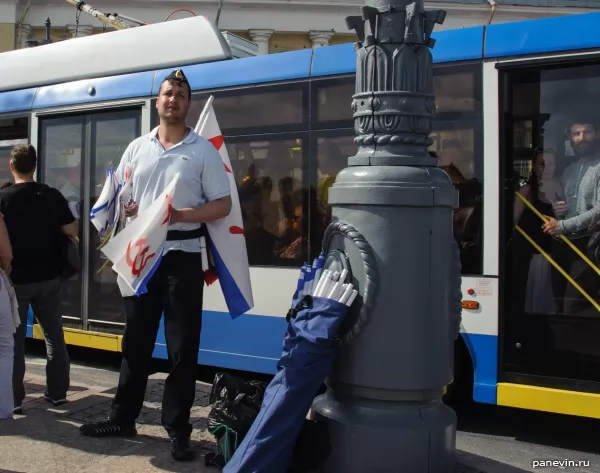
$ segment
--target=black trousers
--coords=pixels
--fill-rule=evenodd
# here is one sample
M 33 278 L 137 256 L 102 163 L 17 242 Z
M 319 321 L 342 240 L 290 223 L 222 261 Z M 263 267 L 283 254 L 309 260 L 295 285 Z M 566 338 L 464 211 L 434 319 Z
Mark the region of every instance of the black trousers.
M 126 325 L 122 343 L 122 362 L 118 387 L 112 406 L 111 419 L 120 423 L 132 424 L 140 414 L 146 390 L 151 360 L 161 316 L 164 311 L 164 322 L 167 348 L 171 369 L 165 382 L 162 404 L 162 424 L 171 438 L 178 437 L 189 437 L 193 429 L 189 421 L 195 394 L 202 315 L 204 280 L 200 253 L 169 251 L 164 256 L 158 268 L 146 286 L 148 291 L 145 295 L 124 298 L 126 318 Z

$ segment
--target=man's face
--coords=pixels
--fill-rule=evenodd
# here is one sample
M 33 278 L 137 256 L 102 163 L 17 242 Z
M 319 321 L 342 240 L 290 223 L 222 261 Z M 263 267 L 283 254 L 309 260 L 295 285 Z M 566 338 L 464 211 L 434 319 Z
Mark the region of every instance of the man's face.
M 156 106 L 160 119 L 169 124 L 177 124 L 184 122 L 191 106 L 188 89 L 185 84 L 181 84 L 175 81 L 167 81 L 162 84 Z
M 570 129 L 570 140 L 572 149 L 577 156 L 589 156 L 595 152 L 597 136 L 594 126 L 590 124 L 573 124 Z

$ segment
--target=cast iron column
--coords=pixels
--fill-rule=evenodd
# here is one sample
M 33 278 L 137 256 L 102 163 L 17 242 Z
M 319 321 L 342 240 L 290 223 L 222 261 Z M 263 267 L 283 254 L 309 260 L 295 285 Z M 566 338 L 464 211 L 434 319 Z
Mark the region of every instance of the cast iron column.
M 327 269 L 350 270 L 349 277 L 360 292 L 345 329 L 333 375 L 327 380 L 328 392 L 316 399 L 312 409 L 328 421 L 333 451 L 324 470 L 328 473 L 438 473 L 455 471 L 456 415 L 442 401 L 443 388 L 453 380 L 453 346 L 460 318 L 460 268 L 453 236 L 453 208 L 457 203 L 457 195 L 448 176 L 428 153 L 435 107 L 430 35 L 435 25 L 444 22 L 445 11 L 424 11 L 422 0 L 368 0 L 360 16 L 347 18 L 347 25 L 358 33 L 356 88 L 352 103 L 358 153 L 348 159 L 348 167 L 341 171 L 329 193 L 333 222 L 327 230 L 323 241 Z

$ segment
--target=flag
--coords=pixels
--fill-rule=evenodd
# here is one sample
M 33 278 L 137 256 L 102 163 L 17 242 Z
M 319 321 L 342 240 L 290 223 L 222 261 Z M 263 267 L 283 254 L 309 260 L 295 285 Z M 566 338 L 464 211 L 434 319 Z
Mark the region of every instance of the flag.
M 114 225 L 116 220 L 117 210 L 119 202 L 118 198 L 121 190 L 121 183 L 112 168 L 107 171 L 105 183 L 101 193 L 90 213 L 90 219 L 100 234 L 101 234 Z
M 146 292 L 146 285 L 158 267 L 163 256 L 168 228 L 172 210 L 172 199 L 181 174 L 177 173 L 166 189 L 145 211 L 141 213 L 129 224 L 116 235 L 112 237 L 101 250 L 113 264 L 113 269 L 119 276 L 117 281 L 123 297 L 134 295 L 140 295 Z
M 218 122 L 212 104 L 215 97 L 211 96 L 208 100 L 196 126 L 195 130 L 197 134 L 209 140 L 220 154 L 230 183 L 232 206 L 230 214 L 224 218 L 206 223 L 209 236 L 209 247 L 219 281 L 230 315 L 235 318 L 254 308 L 246 243 L 244 233 L 240 202 L 230 160 Z

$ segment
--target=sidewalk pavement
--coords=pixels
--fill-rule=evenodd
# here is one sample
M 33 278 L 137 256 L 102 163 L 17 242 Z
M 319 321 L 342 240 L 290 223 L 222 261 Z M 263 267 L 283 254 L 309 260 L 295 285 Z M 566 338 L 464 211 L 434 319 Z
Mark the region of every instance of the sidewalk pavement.
M 2 446 L 0 458 L 0 473 L 93 473 L 109 471 L 113 473 L 172 472 L 219 473 L 220 469 L 205 467 L 203 455 L 215 449 L 212 436 L 206 432 L 206 418 L 209 412 L 208 401 L 211 386 L 203 383 L 197 383 L 196 397 L 191 416 L 194 427 L 192 442 L 197 458 L 191 462 L 177 462 L 171 459 L 168 438 L 160 422 L 160 414 L 164 375 L 160 373 L 150 377 L 143 409 L 137 424 L 138 436 L 131 439 L 114 438 L 104 439 L 88 438 L 80 434 L 79 427 L 82 423 L 105 419 L 109 414 L 111 400 L 116 390 L 78 384 L 73 382 L 67 398 L 70 402 L 56 408 L 43 399 L 45 385 L 43 377 L 29 375 L 26 381 L 27 396 L 23 406 L 23 415 L 18 415 L 12 420 L 0 421 L 0 442 Z
M 84 437 L 79 433 L 79 426 L 85 422 L 92 422 L 107 418 L 115 389 L 83 385 L 73 382 L 68 395 L 69 402 L 63 406 L 55 407 L 43 399 L 45 380 L 42 376 L 28 375 L 26 382 L 27 397 L 23 405 L 23 415 L 15 416 L 14 420 L 0 421 L 0 473 L 98 473 L 102 472 L 121 473 L 171 472 L 184 473 L 220 473 L 220 469 L 204 466 L 204 455 L 215 449 L 213 437 L 206 431 L 206 419 L 210 409 L 208 402 L 211 385 L 197 382 L 196 396 L 191 418 L 194 428 L 191 441 L 197 457 L 191 462 L 177 462 L 171 459 L 168 438 L 160 422 L 161 401 L 165 374 L 158 373 L 150 377 L 143 409 L 137 423 L 138 435 L 131 439 L 114 438 L 100 439 Z M 458 452 L 459 460 L 465 462 L 457 467 L 457 473 L 484 473 L 479 469 L 465 465 L 468 454 Z M 501 470 L 491 469 L 490 473 Z

